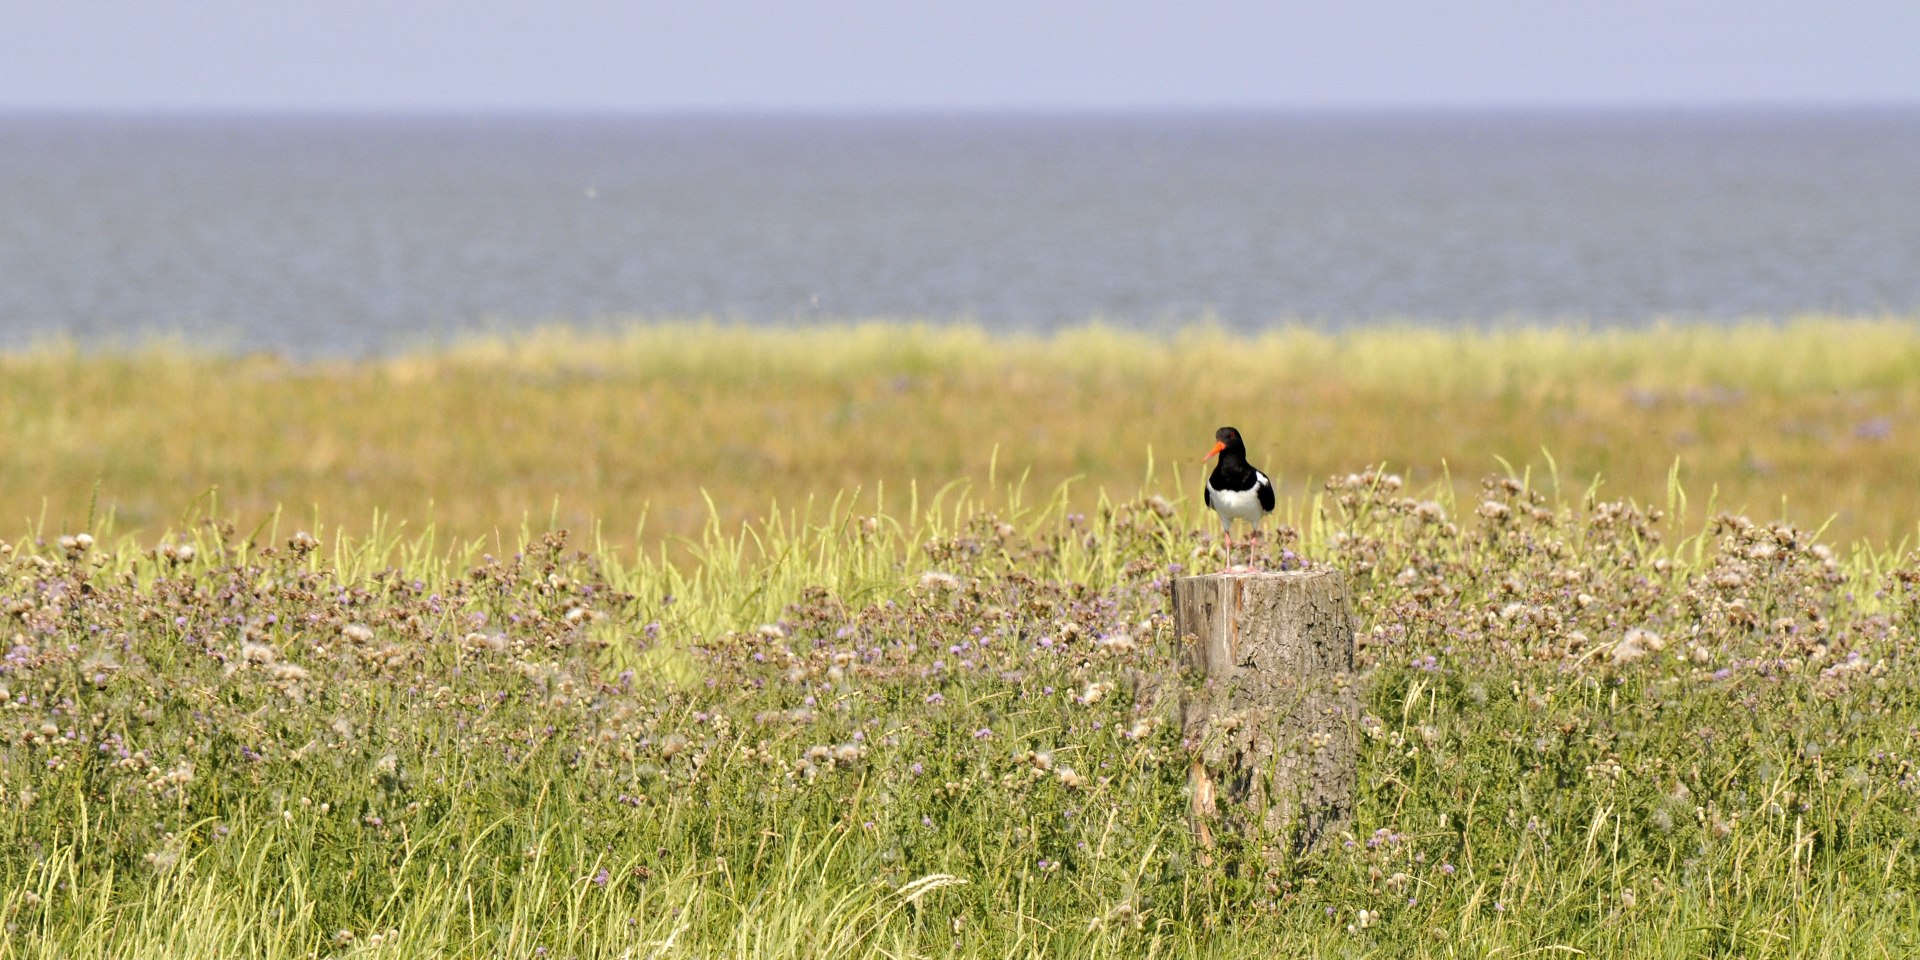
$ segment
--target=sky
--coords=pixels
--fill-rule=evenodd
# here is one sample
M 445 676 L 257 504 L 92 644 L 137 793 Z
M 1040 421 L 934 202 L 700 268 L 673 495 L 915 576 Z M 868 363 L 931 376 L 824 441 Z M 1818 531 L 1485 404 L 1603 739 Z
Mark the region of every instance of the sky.
M 1901 0 L 1350 0 L 1239 2 L 1207 0 L 626 0 L 0 0 L 0 111 L 620 112 L 624 113 L 1026 111 L 1084 110 L 1906 105 L 1920 103 L 1920 2 Z

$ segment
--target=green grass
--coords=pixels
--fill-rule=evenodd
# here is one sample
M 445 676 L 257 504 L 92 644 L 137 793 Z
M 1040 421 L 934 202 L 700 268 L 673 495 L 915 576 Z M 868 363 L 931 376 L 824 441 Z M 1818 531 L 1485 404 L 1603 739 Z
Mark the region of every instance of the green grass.
M 220 357 L 164 345 L 108 354 L 57 347 L 0 357 L 0 530 L 74 531 L 112 515 L 119 531 L 157 535 L 209 500 L 248 528 L 281 509 L 291 525 L 349 521 L 361 536 L 376 513 L 462 541 L 530 524 L 600 531 L 608 544 L 654 546 L 700 535 L 714 509 L 731 525 L 767 515 L 774 492 L 784 508 L 858 489 L 901 514 L 910 487 L 967 478 L 987 488 L 1026 472 L 1034 490 L 1071 480 L 1083 510 L 1102 491 L 1136 491 L 1152 458 L 1167 489 L 1189 490 L 1212 431 L 1230 418 L 1247 434 L 1255 459 L 1298 497 L 1353 469 L 1384 462 L 1421 486 L 1502 469 L 1549 471 L 1548 450 L 1565 478 L 1604 478 L 1608 495 L 1658 501 L 1675 466 L 1697 498 L 1758 517 L 1822 526 L 1834 542 L 1892 543 L 1915 534 L 1920 500 L 1896 495 L 1920 469 L 1920 330 L 1909 316 L 1601 332 L 1376 330 L 1336 336 L 1293 330 L 1248 339 L 1200 330 L 1165 339 L 1094 327 L 1045 338 L 990 336 L 978 330 L 874 324 L 772 331 L 689 323 L 645 325 L 612 336 L 550 331 L 380 361 L 296 363 L 265 356 Z
M 1920 336 L 1909 319 L 1639 331 L 1136 336 L 1097 328 L 1041 339 L 880 325 L 771 333 L 682 323 L 593 338 L 559 331 L 385 361 L 307 364 L 158 347 L 107 355 L 53 347 L 0 360 L 0 562 L 0 957 L 912 957 L 1562 956 L 1901 957 L 1920 951 L 1920 667 L 1920 558 L 1913 554 Z M 1285 490 L 1263 562 L 1335 565 L 1353 580 L 1364 687 L 1358 807 L 1351 835 L 1306 856 L 1283 855 L 1285 837 L 1245 837 L 1207 861 L 1190 840 L 1166 581 L 1224 556 L 1193 495 L 1204 443 L 1229 409 Z
M 109 536 L 0 550 L 0 606 L 11 643 L 0 677 L 0 956 L 940 957 L 1551 956 L 1899 957 L 1920 950 L 1920 730 L 1913 638 L 1920 629 L 1920 561 L 1884 546 L 1829 550 L 1805 530 L 1708 512 L 1673 486 L 1648 505 L 1588 496 L 1545 475 L 1423 487 L 1364 470 L 1284 502 L 1263 562 L 1333 564 L 1353 578 L 1365 686 L 1358 806 L 1352 834 L 1304 857 L 1262 853 L 1284 838 L 1248 838 L 1205 863 L 1189 839 L 1166 578 L 1221 562 L 1194 503 L 1150 476 L 1138 495 L 1022 497 L 1022 487 L 923 491 L 909 512 L 852 496 L 736 529 L 716 518 L 683 552 L 645 552 L 537 531 L 522 541 L 446 544 L 395 527 L 349 536 L 197 521 L 166 537 Z

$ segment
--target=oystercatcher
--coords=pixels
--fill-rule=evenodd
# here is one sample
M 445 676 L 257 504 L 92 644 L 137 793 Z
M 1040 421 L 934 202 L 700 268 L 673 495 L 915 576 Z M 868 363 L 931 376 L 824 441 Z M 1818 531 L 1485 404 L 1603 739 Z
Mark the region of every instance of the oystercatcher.
M 1229 570 L 1234 569 L 1231 564 L 1231 525 L 1234 520 L 1244 520 L 1256 533 L 1263 517 L 1274 509 L 1276 501 L 1274 488 L 1269 478 L 1247 461 L 1245 444 L 1238 430 L 1231 426 L 1218 429 L 1215 435 L 1216 443 L 1204 459 L 1219 458 L 1204 487 L 1204 501 L 1221 519 L 1227 543 Z M 1253 558 L 1249 546 L 1249 568 Z

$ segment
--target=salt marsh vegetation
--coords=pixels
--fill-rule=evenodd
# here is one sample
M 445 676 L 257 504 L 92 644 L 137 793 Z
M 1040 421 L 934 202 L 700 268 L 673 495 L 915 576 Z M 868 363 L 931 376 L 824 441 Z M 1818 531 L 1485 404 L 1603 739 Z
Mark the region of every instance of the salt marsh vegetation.
M 219 357 L 164 344 L 109 354 L 56 346 L 0 358 L 0 530 L 94 528 L 110 515 L 120 532 L 161 532 L 208 508 L 249 528 L 281 510 L 290 525 L 339 524 L 365 531 L 378 513 L 417 532 L 430 524 L 447 542 L 559 525 L 625 545 L 698 535 L 714 508 L 731 524 L 857 489 L 906 511 L 914 482 L 925 490 L 961 478 L 987 488 L 1024 475 L 1036 491 L 1073 479 L 1079 496 L 1139 491 L 1153 461 L 1155 485 L 1176 492 L 1195 484 L 1194 461 L 1231 410 L 1251 440 L 1251 455 L 1296 497 L 1313 494 L 1326 477 L 1382 462 L 1420 485 L 1455 479 L 1466 493 L 1485 472 L 1532 469 L 1581 488 L 1598 477 L 1608 497 L 1661 500 L 1674 468 L 1695 500 L 1729 510 L 1826 529 L 1828 540 L 1898 542 L 1920 525 L 1920 499 L 1903 493 L 1920 470 L 1920 334 L 1911 318 L 1811 318 L 1793 323 L 1597 331 L 1388 329 L 1333 335 L 1294 330 L 1249 339 L 1200 330 L 1167 339 L 1094 327 L 1046 338 L 998 337 L 967 328 L 872 324 L 774 331 L 696 323 L 649 324 L 606 336 L 558 330 L 379 360 L 293 362 L 266 356 Z
M 995 483 L 877 487 L 764 509 L 743 526 L 722 506 L 669 546 L 552 515 L 466 539 L 490 503 L 486 479 L 575 475 L 579 461 L 518 461 L 565 447 L 540 428 L 484 445 L 455 398 L 438 401 L 447 444 L 418 455 L 449 468 L 433 531 L 389 517 L 335 528 L 251 508 L 246 482 L 164 520 L 114 516 L 105 479 L 92 514 L 57 507 L 0 546 L 0 956 L 341 957 L 1447 956 L 1579 951 L 1603 956 L 1898 957 L 1920 951 L 1920 668 L 1920 557 L 1892 538 L 1815 529 L 1849 503 L 1849 479 L 1786 518 L 1687 487 L 1664 448 L 1614 461 L 1663 465 L 1643 496 L 1575 480 L 1569 463 L 1465 473 L 1428 461 L 1381 469 L 1363 457 L 1289 489 L 1259 550 L 1266 566 L 1336 565 L 1353 580 L 1364 688 L 1358 806 L 1351 833 L 1310 854 L 1270 857 L 1257 836 L 1206 863 L 1192 848 L 1183 793 L 1188 751 L 1171 711 L 1181 682 L 1165 603 L 1167 579 L 1225 560 L 1185 481 L 1132 462 L 1125 486 L 1041 483 L 1076 424 L 1108 437 L 1127 416 L 1173 437 L 1174 422 L 1211 415 L 1131 398 L 1137 378 L 1155 373 L 1222 402 L 1199 339 L 1160 354 L 1107 337 L 995 347 L 966 335 L 864 330 L 824 354 L 752 344 L 765 334 L 643 332 L 601 347 L 597 381 L 565 343 L 328 367 L 159 353 L 132 360 L 43 353 L 4 361 L 17 424 L 76 417 L 118 389 L 132 421 L 233 410 L 177 462 L 157 432 L 151 491 L 166 489 L 177 465 L 254 444 L 284 467 L 326 418 L 302 405 L 325 395 L 372 436 L 415 436 L 374 416 L 442 386 L 473 405 L 556 394 L 546 425 L 625 366 L 732 381 L 763 405 L 782 381 L 808 411 L 810 391 L 892 389 L 882 375 L 979 385 L 972 414 L 937 396 L 866 409 L 855 472 L 920 439 L 952 454 L 1000 444 Z M 1845 447 L 1888 471 L 1903 462 L 1912 334 L 1877 325 L 1778 330 L 1766 349 L 1675 330 L 1663 342 L 1528 335 L 1458 346 L 1458 363 L 1393 367 L 1373 355 L 1450 356 L 1442 345 L 1279 340 L 1246 348 L 1340 398 L 1479 397 L 1529 424 L 1541 396 L 1683 415 L 1721 430 L 1737 416 L 1692 391 L 1738 390 L 1737 410 L 1807 409 L 1810 423 L 1887 416 L 1892 434 Z M 702 396 L 733 415 L 645 427 L 653 455 L 698 474 L 709 449 L 772 435 L 721 382 Z M 995 401 L 1024 351 L 1050 359 L 1070 386 Z M 791 413 L 792 456 L 837 434 Z M 1506 374 L 1487 354 L 1522 342 L 1537 366 Z M 622 396 L 678 398 L 635 373 Z M 1021 408 L 1038 439 L 989 418 Z M 1901 489 L 1867 485 L 1863 501 L 1893 504 Z M 976 417 L 1005 427 L 947 436 Z

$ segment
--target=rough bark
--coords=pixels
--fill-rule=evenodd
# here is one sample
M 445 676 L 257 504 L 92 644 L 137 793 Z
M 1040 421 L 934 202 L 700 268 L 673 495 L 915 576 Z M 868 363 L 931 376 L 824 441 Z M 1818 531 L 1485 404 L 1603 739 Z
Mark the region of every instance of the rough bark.
M 1191 674 L 1181 704 L 1185 736 L 1194 749 L 1190 769 L 1194 827 L 1204 847 L 1213 846 L 1215 825 L 1301 851 L 1344 828 L 1350 823 L 1356 782 L 1358 698 L 1354 674 L 1354 619 L 1344 576 L 1332 569 L 1299 572 L 1231 573 L 1175 579 L 1172 586 L 1174 621 Z

